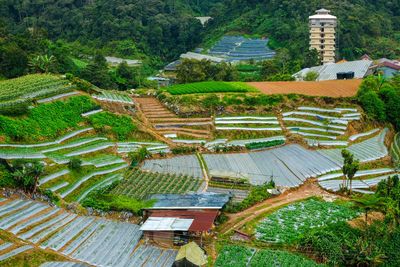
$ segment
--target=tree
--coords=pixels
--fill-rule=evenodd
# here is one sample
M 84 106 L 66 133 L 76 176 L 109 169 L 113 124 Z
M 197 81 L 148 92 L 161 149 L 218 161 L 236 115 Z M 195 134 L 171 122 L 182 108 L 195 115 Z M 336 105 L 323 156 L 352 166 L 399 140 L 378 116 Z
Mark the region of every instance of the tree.
M 317 66 L 321 64 L 321 60 L 319 52 L 318 53 L 317 49 L 313 48 L 314 49 L 307 50 L 304 55 L 304 68 L 309 68 L 315 66 Z
M 17 182 L 19 186 L 21 186 L 25 192 L 30 193 L 35 193 L 36 189 L 37 189 L 38 183 L 40 177 L 43 173 L 44 170 L 42 164 L 38 162 L 21 162 L 15 164 L 16 166 L 15 170 L 12 174 L 12 175 Z
M 49 69 L 50 66 L 55 62 L 56 58 L 52 55 L 51 56 L 45 55 L 40 55 L 31 59 L 30 59 L 29 63 L 28 63 L 32 70 L 39 73 L 47 73 Z
M 272 58 L 271 60 L 265 60 L 262 62 L 262 66 L 260 72 L 260 73 L 264 80 L 279 73 L 279 68 L 275 66 L 275 62 Z
M 206 79 L 206 73 L 205 73 L 203 68 L 200 64 L 200 61 L 192 59 L 182 59 L 182 63 L 177 66 L 177 82 L 180 83 L 198 82 L 203 81 Z
M 378 97 L 377 93 L 372 91 L 368 91 L 368 92 L 362 95 L 358 98 L 358 100 L 363 108 L 364 110 L 370 118 L 375 119 L 380 121 L 384 121 L 386 119 L 385 110 L 385 103 Z
M 97 51 L 94 57 L 94 60 L 87 65 L 81 72 L 81 78 L 87 80 L 93 84 L 102 88 L 109 89 L 110 89 L 114 88 L 114 84 L 111 79 L 111 76 L 108 70 L 108 66 L 107 65 L 106 60 L 100 51 Z
M 350 190 L 349 192 L 351 195 L 352 191 L 352 181 L 355 174 L 359 169 L 359 160 L 354 160 L 354 155 L 352 154 L 348 151 L 344 149 L 343 149 L 341 153 L 343 158 L 344 158 L 344 164 L 342 168 L 343 173 L 344 177 L 344 181 L 346 178 L 350 181 Z
M 377 211 L 383 208 L 385 204 L 384 199 L 380 197 L 377 197 L 374 193 L 373 195 L 369 194 L 365 194 L 358 198 L 352 198 L 353 203 L 354 201 L 354 206 L 355 206 L 364 210 L 365 212 L 365 228 L 366 240 L 368 240 L 368 213 L 372 211 Z
M 309 71 L 311 72 L 307 72 L 306 76 L 304 77 L 304 81 L 316 81 L 318 79 L 319 75 L 317 72 L 315 72 Z

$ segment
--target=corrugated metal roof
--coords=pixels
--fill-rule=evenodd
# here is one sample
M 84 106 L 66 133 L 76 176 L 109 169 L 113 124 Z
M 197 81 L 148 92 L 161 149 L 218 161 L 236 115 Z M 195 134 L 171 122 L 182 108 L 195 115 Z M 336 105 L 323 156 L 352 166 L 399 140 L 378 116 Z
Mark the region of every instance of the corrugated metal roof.
M 223 195 L 210 192 L 205 192 L 197 193 L 191 192 L 185 195 L 175 194 L 157 194 L 152 196 L 152 200 L 153 199 L 159 200 L 152 207 L 147 209 L 198 209 L 220 209 L 227 203 L 229 199 L 229 195 Z
M 170 217 L 149 217 L 143 225 L 141 226 L 140 230 L 143 231 L 188 231 L 190 227 L 194 220 L 192 219 L 185 219 Z
M 353 61 L 341 63 L 328 63 L 321 66 L 312 67 L 310 68 L 306 68 L 293 75 L 295 77 L 299 80 L 303 77 L 305 77 L 308 72 L 315 72 L 319 74 L 317 81 L 332 80 L 337 80 L 337 73 L 342 72 L 349 72 L 354 71 L 354 79 L 359 79 L 364 78 L 373 62 L 368 60 L 356 60 L 358 61 Z
M 167 211 L 156 211 L 151 213 L 150 217 L 168 217 L 184 219 L 192 219 L 194 220 L 189 229 L 189 231 L 207 231 L 211 229 L 213 225 L 215 219 L 218 214 L 218 210 L 206 211 L 197 211 L 175 210 L 169 210 Z

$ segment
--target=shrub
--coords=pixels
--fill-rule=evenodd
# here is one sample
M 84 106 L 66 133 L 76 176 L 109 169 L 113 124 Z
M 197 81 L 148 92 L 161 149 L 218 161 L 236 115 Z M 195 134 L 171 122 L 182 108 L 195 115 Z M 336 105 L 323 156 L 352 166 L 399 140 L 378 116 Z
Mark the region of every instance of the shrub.
M 80 171 L 82 162 L 81 159 L 77 158 L 72 158 L 69 162 L 68 167 L 69 165 L 69 168 L 76 171 Z
M 285 141 L 283 140 L 274 140 L 272 141 L 260 142 L 256 142 L 245 144 L 246 148 L 251 150 L 254 149 L 259 149 L 271 147 L 281 145 L 285 143 Z

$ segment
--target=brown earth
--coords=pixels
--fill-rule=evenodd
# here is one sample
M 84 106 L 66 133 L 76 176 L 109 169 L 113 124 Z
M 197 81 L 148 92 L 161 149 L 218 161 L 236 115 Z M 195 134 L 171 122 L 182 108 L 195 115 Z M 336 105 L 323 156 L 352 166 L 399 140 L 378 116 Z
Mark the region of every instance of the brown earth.
M 163 134 L 170 133 L 180 134 L 188 136 L 195 138 L 202 138 L 207 139 L 211 138 L 211 129 L 210 125 L 198 125 L 199 130 L 188 128 L 175 127 L 186 123 L 205 122 L 211 122 L 211 118 L 181 118 L 176 115 L 164 107 L 156 98 L 150 97 L 144 97 L 142 98 L 132 98 L 139 108 L 139 112 L 141 112 L 145 120 L 145 124 L 151 125 L 154 127 L 155 125 L 166 126 L 171 126 L 169 127 L 164 127 L 156 128 L 152 131 L 154 131 L 161 135 Z
M 352 79 L 350 80 L 340 80 L 318 81 L 304 81 L 275 82 L 248 82 L 248 84 L 254 87 L 260 91 L 265 94 L 288 94 L 292 93 L 313 96 L 343 97 L 350 97 L 356 95 L 359 87 L 363 79 Z

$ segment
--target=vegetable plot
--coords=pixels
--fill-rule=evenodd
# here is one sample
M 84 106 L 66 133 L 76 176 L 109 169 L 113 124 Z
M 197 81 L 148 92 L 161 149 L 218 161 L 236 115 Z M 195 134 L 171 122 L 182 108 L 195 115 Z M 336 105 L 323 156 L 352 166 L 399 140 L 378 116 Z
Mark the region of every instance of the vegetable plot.
M 184 84 L 175 85 L 167 88 L 166 89 L 170 94 L 175 95 L 187 94 L 202 93 L 207 93 L 230 92 L 253 92 L 258 91 L 254 88 L 244 83 L 240 82 L 222 82 L 211 81 L 207 82 L 203 82 Z
M 292 267 L 305 266 L 309 267 L 318 266 L 324 266 L 326 265 L 317 264 L 316 262 L 286 251 L 274 250 L 267 249 L 263 250 L 259 250 L 256 254 L 251 260 L 249 267 L 269 266 L 273 267 L 284 266 Z
M 214 266 L 218 267 L 235 266 L 247 266 L 250 258 L 251 258 L 255 251 L 255 249 L 254 248 L 250 248 L 243 246 L 233 245 L 229 245 L 224 247 L 214 264 Z
M 329 223 L 334 223 L 340 221 L 346 221 L 359 215 L 358 211 L 352 210 L 348 205 L 339 205 L 329 202 L 324 202 L 310 199 L 305 201 L 287 206 L 269 215 L 259 223 L 256 229 L 258 239 L 270 242 L 292 243 L 303 233 L 310 228 L 319 227 L 323 226 Z
M 189 191 L 197 191 L 202 183 L 202 180 L 187 176 L 179 175 L 175 175 L 147 172 L 138 170 L 130 173 L 128 177 L 123 180 L 111 193 L 115 195 L 122 195 L 140 200 L 144 200 L 155 194 L 183 194 Z

